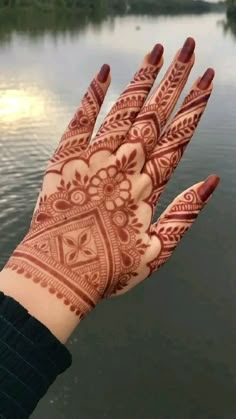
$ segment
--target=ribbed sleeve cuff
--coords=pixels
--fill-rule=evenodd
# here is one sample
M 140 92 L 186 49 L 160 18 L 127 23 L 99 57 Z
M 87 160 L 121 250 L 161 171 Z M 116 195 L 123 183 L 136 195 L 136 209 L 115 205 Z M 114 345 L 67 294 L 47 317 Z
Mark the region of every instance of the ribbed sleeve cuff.
M 58 376 L 71 366 L 72 360 L 71 354 L 63 344 L 51 333 L 49 329 L 35 318 L 31 316 L 25 308 L 12 298 L 4 295 L 4 293 L 0 292 L 0 419 L 24 419 L 28 418 L 48 389 Z

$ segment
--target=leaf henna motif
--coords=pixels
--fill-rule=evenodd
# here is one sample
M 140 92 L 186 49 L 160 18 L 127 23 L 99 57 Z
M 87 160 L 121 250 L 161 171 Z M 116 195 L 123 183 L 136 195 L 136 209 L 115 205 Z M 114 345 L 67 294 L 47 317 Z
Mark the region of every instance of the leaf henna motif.
M 149 263 L 150 270 L 150 274 L 160 268 L 170 257 L 183 236 L 191 226 L 197 217 L 204 205 L 198 196 L 195 190 L 190 190 L 182 196 L 176 203 L 174 203 L 167 213 L 158 220 L 157 223 L 152 226 L 151 233 L 155 234 L 160 240 L 162 244 L 159 256 L 153 261 Z
M 48 164 L 42 188 L 28 233 L 12 255 L 5 267 L 13 270 L 42 287 L 60 300 L 78 317 L 82 318 L 104 298 L 124 293 L 143 280 L 166 262 L 184 234 L 193 222 L 204 205 L 194 189 L 190 190 L 176 200 L 160 218 L 157 223 L 151 226 L 152 218 L 158 200 L 181 158 L 191 138 L 205 108 L 211 92 L 211 88 L 204 91 L 194 87 L 171 123 L 165 128 L 168 119 L 178 99 L 193 64 L 191 60 L 186 65 L 175 60 L 158 88 L 145 103 L 160 67 L 147 64 L 139 70 L 111 110 L 101 127 L 95 139 L 91 140 L 95 122 L 105 95 L 105 89 L 94 79 L 81 105 L 68 127 L 54 155 Z
M 156 147 L 147 162 L 144 172 L 151 177 L 154 185 L 153 193 L 149 200 L 154 209 L 159 198 L 163 191 L 166 184 L 177 167 L 188 144 L 189 143 L 200 120 L 210 96 L 210 92 L 202 91 L 194 88 L 186 98 L 181 108 L 170 125 L 162 135 Z
M 56 192 L 49 196 L 41 197 L 39 208 L 35 213 L 32 222 L 30 231 L 9 260 L 7 267 L 20 271 L 31 277 L 42 286 L 46 286 L 59 298 L 64 297 L 64 302 L 70 304 L 71 311 L 75 311 L 79 316 L 93 308 L 102 297 L 112 295 L 121 288 L 120 277 L 131 278 L 136 275 L 147 246 L 140 237 L 142 225 L 136 215 L 137 207 L 131 197 L 132 186 L 128 176 L 136 164 L 136 150 L 125 156 L 112 165 L 100 170 L 90 178 L 82 175 L 77 170 L 73 179 L 69 182 L 61 180 Z M 42 222 L 41 214 L 46 214 L 47 218 Z

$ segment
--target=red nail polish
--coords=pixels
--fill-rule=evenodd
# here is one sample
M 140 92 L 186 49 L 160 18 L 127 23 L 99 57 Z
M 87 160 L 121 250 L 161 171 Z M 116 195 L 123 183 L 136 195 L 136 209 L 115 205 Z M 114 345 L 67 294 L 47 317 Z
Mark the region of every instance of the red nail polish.
M 183 63 L 187 63 L 189 61 L 193 54 L 195 47 L 195 43 L 194 39 L 189 37 L 190 38 L 187 38 L 183 46 L 179 56 L 178 59 L 180 61 Z
M 149 63 L 152 65 L 157 65 L 161 59 L 162 55 L 163 55 L 164 49 L 162 45 L 160 44 L 156 44 L 153 49 L 150 55 L 149 59 Z
M 204 74 L 198 84 L 198 88 L 202 90 L 209 88 L 215 75 L 215 71 L 213 69 L 209 68 Z
M 206 202 L 208 199 L 212 194 L 218 185 L 220 181 L 220 178 L 216 175 L 210 175 L 205 181 L 199 188 L 198 190 L 198 194 L 202 202 Z
M 98 81 L 102 83 L 105 83 L 107 80 L 110 73 L 110 66 L 106 64 L 104 64 L 101 68 L 99 73 L 97 77 Z

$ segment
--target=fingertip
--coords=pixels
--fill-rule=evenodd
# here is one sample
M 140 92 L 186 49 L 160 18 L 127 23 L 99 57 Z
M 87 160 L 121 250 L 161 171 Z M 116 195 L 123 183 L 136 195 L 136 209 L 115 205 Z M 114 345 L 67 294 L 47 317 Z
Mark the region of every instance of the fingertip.
M 205 90 L 209 88 L 215 76 L 215 70 L 212 68 L 208 68 L 204 74 L 200 79 L 198 83 L 197 87 L 202 90 Z
M 214 174 L 212 174 L 204 181 L 198 189 L 198 194 L 202 202 L 206 202 L 216 189 L 220 181 L 220 177 L 218 175 Z
M 110 70 L 111 70 L 109 65 L 107 64 L 103 64 L 97 76 L 98 81 L 101 83 L 106 83 L 108 81 L 110 74 Z
M 149 64 L 154 65 L 158 65 L 160 62 L 162 58 L 164 52 L 164 48 L 163 45 L 158 43 L 153 48 L 150 54 L 148 54 L 148 60 Z

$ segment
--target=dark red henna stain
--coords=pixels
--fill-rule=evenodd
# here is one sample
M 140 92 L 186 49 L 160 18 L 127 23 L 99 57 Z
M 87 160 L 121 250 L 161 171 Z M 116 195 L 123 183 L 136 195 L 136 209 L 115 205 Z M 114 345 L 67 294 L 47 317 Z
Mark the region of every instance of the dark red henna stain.
M 175 60 L 170 67 L 160 85 L 146 103 L 142 110 L 137 117 L 129 133 L 127 142 L 138 143 L 142 144 L 144 152 L 147 158 L 152 153 L 165 126 L 177 102 L 185 84 L 193 64 L 188 59 L 186 63 Z
M 187 38 L 183 46 L 179 55 L 178 60 L 183 63 L 187 63 L 190 59 L 192 56 L 194 52 L 195 47 L 195 43 L 194 39 L 189 37 L 190 38 Z
M 75 308 L 77 315 L 87 312 L 93 308 L 100 299 L 113 293 L 120 288 L 120 276 L 127 281 L 136 275 L 147 246 L 139 237 L 142 226 L 136 214 L 137 207 L 132 198 L 132 186 L 128 176 L 133 175 L 136 164 L 136 149 L 130 155 L 117 159 L 115 164 L 100 170 L 89 179 L 88 175 L 82 177 L 77 170 L 73 179 L 67 183 L 62 178 L 55 194 L 41 197 L 38 210 L 34 214 L 30 231 L 9 260 L 7 267 L 13 268 L 31 278 L 36 278 L 41 286 L 50 288 L 52 293 L 63 295 L 63 302 Z
M 202 90 L 208 89 L 210 86 L 214 78 L 215 74 L 214 70 L 210 68 L 209 67 L 201 79 L 198 84 L 198 88 Z
M 102 83 L 105 83 L 107 80 L 110 73 L 110 66 L 106 64 L 104 64 L 101 69 L 97 77 L 98 81 Z
M 219 177 L 215 175 L 210 175 L 206 180 L 200 187 L 198 190 L 198 194 L 203 202 L 206 202 L 215 190 L 218 185 L 220 181 L 220 179 Z
M 204 205 L 201 198 L 212 191 L 213 184 L 211 180 L 208 189 L 191 190 L 173 204 L 171 208 L 150 231 L 140 214 L 140 204 L 143 204 L 142 196 L 138 198 L 134 191 L 139 180 L 138 176 L 139 156 L 134 144 L 142 143 L 145 154 L 148 159 L 143 171 L 150 180 L 152 191 L 149 198 L 145 200 L 151 223 L 151 213 L 150 209 L 154 210 L 157 200 L 178 163 L 199 121 L 210 95 L 210 91 L 194 88 L 186 99 L 181 109 L 162 135 L 162 131 L 176 103 L 190 71 L 192 62 L 182 63 L 177 59 L 169 69 L 159 88 L 144 106 L 143 105 L 152 86 L 159 69 L 149 65 L 139 70 L 130 84 L 114 106 L 102 126 L 94 142 L 90 142 L 95 121 L 105 94 L 95 79 L 84 98 L 82 105 L 69 125 L 56 152 L 49 164 L 44 181 L 50 192 L 46 194 L 43 186 L 37 208 L 34 214 L 30 231 L 14 253 L 6 266 L 47 289 L 81 318 L 95 306 L 102 298 L 117 294 L 132 287 L 130 284 L 142 276 L 144 271 L 147 276 L 147 266 L 151 272 L 157 269 L 168 259 L 183 235 L 193 222 Z M 146 256 L 150 248 L 150 235 L 158 236 L 161 246 L 160 251 L 152 262 Z M 101 151 L 109 151 L 111 163 L 102 161 L 92 173 L 89 162 L 99 159 Z M 71 162 L 76 162 L 78 166 L 71 166 L 71 178 L 68 172 Z M 118 157 L 111 154 L 121 146 Z M 125 149 L 126 144 L 134 143 L 133 148 Z M 209 73 L 203 80 L 210 82 Z M 191 55 L 189 46 L 185 54 Z M 67 170 L 67 181 L 65 176 Z
M 153 192 L 148 201 L 153 204 L 154 210 L 157 202 L 171 176 L 178 165 L 186 148 L 192 137 L 204 111 L 211 93 L 210 91 L 204 91 L 194 88 L 186 98 L 182 106 L 170 125 L 167 128 L 159 140 L 157 145 L 146 164 L 143 172 L 147 174 L 151 177 L 153 184 Z
M 150 55 L 149 59 L 149 63 L 153 65 L 157 65 L 161 59 L 163 54 L 164 50 L 163 46 L 160 44 L 156 44 L 153 49 Z

